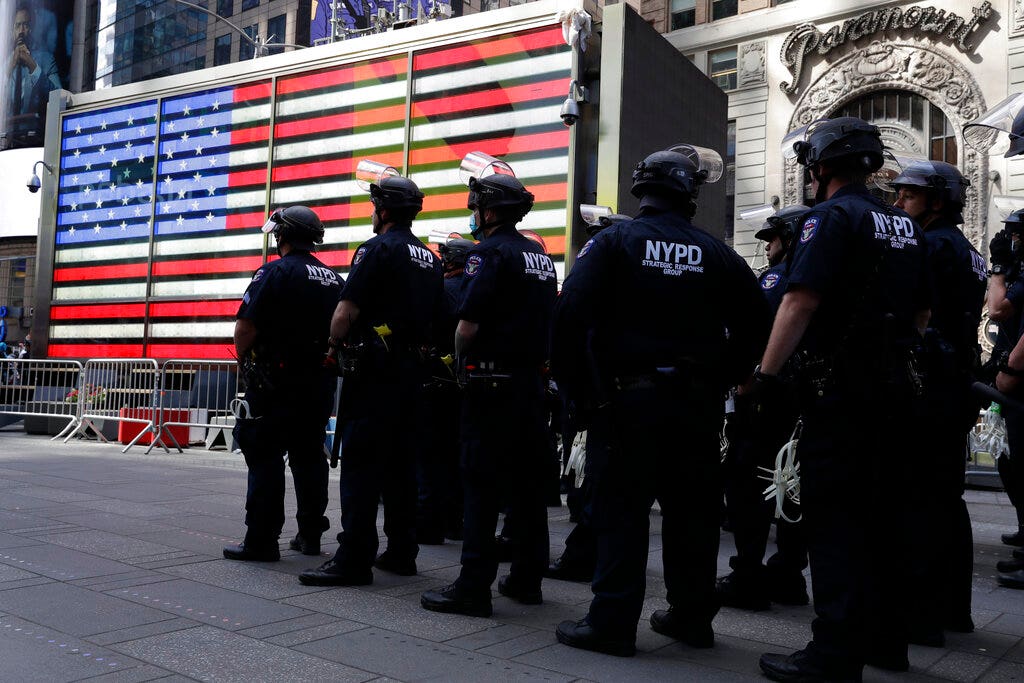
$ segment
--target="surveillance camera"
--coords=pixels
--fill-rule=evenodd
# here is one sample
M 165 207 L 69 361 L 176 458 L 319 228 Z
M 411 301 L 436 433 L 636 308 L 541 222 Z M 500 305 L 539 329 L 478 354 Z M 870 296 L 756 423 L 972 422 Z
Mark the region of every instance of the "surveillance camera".
M 564 102 L 561 108 L 560 116 L 564 124 L 571 127 L 579 120 L 580 116 L 579 105 L 569 96 Z
M 26 184 L 28 190 L 32 193 L 38 192 L 41 186 L 41 182 L 39 177 L 37 175 L 33 174 L 28 180 Z

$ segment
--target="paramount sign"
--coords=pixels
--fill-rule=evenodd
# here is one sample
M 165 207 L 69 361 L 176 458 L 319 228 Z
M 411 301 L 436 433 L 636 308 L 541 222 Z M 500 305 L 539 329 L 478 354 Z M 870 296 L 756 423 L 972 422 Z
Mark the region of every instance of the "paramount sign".
M 967 41 L 974 30 L 993 13 L 991 2 L 987 0 L 979 6 L 972 8 L 973 18 L 967 19 L 951 12 L 930 7 L 912 6 L 906 9 L 894 7 L 867 12 L 833 27 L 823 34 L 812 24 L 807 23 L 798 25 L 785 38 L 781 53 L 782 64 L 790 70 L 793 78 L 790 83 L 782 82 L 780 86 L 784 93 L 793 94 L 798 90 L 805 56 L 815 52 L 823 56 L 850 41 L 855 41 L 865 36 L 881 32 L 912 30 L 946 37 L 965 53 L 973 48 Z

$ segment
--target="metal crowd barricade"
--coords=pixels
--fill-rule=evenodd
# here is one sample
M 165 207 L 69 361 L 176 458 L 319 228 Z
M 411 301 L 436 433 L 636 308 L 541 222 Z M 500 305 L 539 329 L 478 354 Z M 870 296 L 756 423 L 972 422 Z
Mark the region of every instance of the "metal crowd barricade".
M 80 379 L 83 367 L 82 363 L 72 360 L 28 359 L 0 359 L 0 415 L 19 417 L 25 420 L 25 430 L 30 433 L 56 434 L 55 438 L 59 438 L 78 425 L 78 396 Z
M 158 424 L 157 435 L 146 452 L 158 445 L 167 450 L 166 440 L 182 453 L 182 446 L 192 442 L 191 433 L 192 429 L 204 429 L 203 438 L 209 448 L 217 437 L 223 436 L 230 451 L 231 445 L 231 429 L 235 421 L 230 409 L 231 403 L 238 395 L 238 382 L 235 361 L 189 360 L 169 360 L 164 362 L 160 372 Z
M 159 371 L 156 361 L 152 359 L 91 359 L 86 362 L 82 369 L 78 390 L 78 425 L 65 439 L 65 443 L 74 436 L 91 430 L 104 442 L 115 439 L 127 442 L 122 452 L 126 451 L 145 437 L 153 438 L 157 433 L 157 386 Z M 115 435 L 110 429 L 108 423 L 113 423 L 118 428 Z M 136 432 L 132 425 L 143 425 Z

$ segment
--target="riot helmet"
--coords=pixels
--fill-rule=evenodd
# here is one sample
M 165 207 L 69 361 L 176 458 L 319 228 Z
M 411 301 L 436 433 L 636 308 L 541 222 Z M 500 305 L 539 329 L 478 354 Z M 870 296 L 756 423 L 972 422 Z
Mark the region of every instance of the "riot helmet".
M 1017 93 L 1008 97 L 974 120 L 964 125 L 963 131 L 965 139 L 971 146 L 980 151 L 992 154 L 1002 153 L 1005 158 L 1015 157 L 1024 153 L 1024 93 Z
M 960 172 L 956 166 L 942 161 L 921 160 L 910 163 L 889 184 L 897 191 L 902 187 L 914 187 L 926 190 L 930 198 L 942 199 L 946 207 L 944 212 L 952 218 L 956 224 L 964 220 L 960 213 L 966 201 L 966 195 L 970 182 Z
M 1018 209 L 1010 213 L 1002 222 L 1006 225 L 1005 230 L 1009 233 L 1024 236 L 1024 209 Z
M 481 178 L 470 178 L 467 208 L 474 210 L 478 209 L 482 212 L 488 209 L 501 210 L 515 217 L 514 222 L 518 222 L 532 209 L 534 202 L 534 197 L 515 176 L 495 173 Z
M 279 253 L 281 243 L 286 243 L 296 250 L 314 251 L 317 245 L 323 242 L 325 231 L 323 224 L 315 212 L 306 206 L 297 205 L 274 211 L 262 228 L 263 233 L 271 233 L 277 238 Z
M 800 165 L 811 167 L 824 163 L 863 173 L 872 173 L 883 165 L 883 145 L 878 127 L 855 117 L 838 117 L 833 119 L 821 119 L 790 133 L 783 139 L 783 152 L 789 159 L 794 157 Z
M 784 246 L 788 246 L 790 242 L 799 229 L 803 217 L 811 208 L 801 204 L 797 204 L 782 209 L 766 219 L 763 227 L 753 235 L 757 240 L 770 241 L 776 236 L 780 237 Z
M 386 209 L 407 215 L 410 220 L 422 210 L 424 195 L 413 181 L 401 176 L 386 176 L 377 183 L 372 184 L 370 188 L 370 199 L 377 210 Z
M 721 157 L 712 150 L 688 144 L 678 144 L 668 149 L 654 152 L 638 163 L 632 175 L 633 182 L 631 193 L 638 199 L 650 194 L 694 200 L 701 185 L 715 182 L 721 177 L 723 168 Z
M 447 271 L 455 268 L 460 268 L 464 265 L 468 252 L 476 244 L 473 241 L 461 238 L 453 238 L 439 245 L 439 251 L 444 269 Z
M 580 209 L 581 216 L 587 225 L 586 229 L 588 237 L 592 237 L 602 230 L 616 223 L 625 221 L 632 220 L 629 216 L 621 214 L 612 213 L 611 208 L 606 206 L 599 205 L 581 204 Z

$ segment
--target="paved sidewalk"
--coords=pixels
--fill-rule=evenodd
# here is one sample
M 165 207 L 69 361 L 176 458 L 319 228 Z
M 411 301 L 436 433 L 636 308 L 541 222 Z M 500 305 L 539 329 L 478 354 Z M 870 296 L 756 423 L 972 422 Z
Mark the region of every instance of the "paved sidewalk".
M 715 620 L 716 648 L 695 651 L 654 633 L 644 626 L 651 611 L 666 607 L 660 557 L 660 517 L 653 516 L 648 591 L 635 659 L 622 659 L 570 649 L 556 643 L 553 628 L 561 619 L 582 617 L 590 600 L 589 586 L 546 580 L 543 606 L 527 608 L 497 595 L 492 619 L 480 619 L 431 613 L 419 608 L 421 591 L 447 583 L 458 574 L 459 543 L 421 548 L 418 577 L 398 577 L 378 572 L 372 587 L 326 589 L 300 586 L 296 574 L 322 561 L 285 550 L 280 563 L 241 563 L 222 560 L 221 547 L 242 537 L 245 469 L 240 456 L 194 449 L 183 454 L 142 454 L 142 447 L 123 455 L 116 445 L 79 441 L 66 444 L 24 434 L 15 426 L 0 430 L 0 679 L 7 681 L 95 681 L 200 680 L 229 681 L 362 681 L 377 680 L 498 681 L 757 680 L 759 653 L 800 648 L 808 638 L 812 608 L 785 608 L 754 614 L 724 608 Z M 976 541 L 975 634 L 950 636 L 947 649 L 911 647 L 912 672 L 901 676 L 867 668 L 864 680 L 914 680 L 999 681 L 1024 680 L 1024 594 L 995 587 L 993 564 L 1010 553 L 997 538 L 1011 529 L 1012 513 L 1003 493 L 969 492 Z M 551 509 L 552 555 L 556 557 L 570 528 L 565 508 Z M 731 536 L 723 534 L 719 565 L 724 574 L 732 548 Z M 332 470 L 330 519 L 337 526 L 337 474 Z M 288 519 L 281 546 L 295 533 L 294 519 Z M 334 553 L 333 529 L 323 553 Z M 289 489 L 289 515 L 294 513 L 294 497 Z

